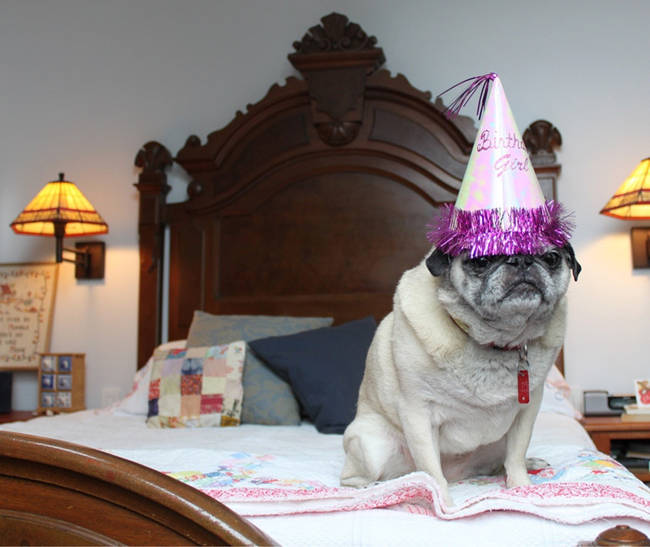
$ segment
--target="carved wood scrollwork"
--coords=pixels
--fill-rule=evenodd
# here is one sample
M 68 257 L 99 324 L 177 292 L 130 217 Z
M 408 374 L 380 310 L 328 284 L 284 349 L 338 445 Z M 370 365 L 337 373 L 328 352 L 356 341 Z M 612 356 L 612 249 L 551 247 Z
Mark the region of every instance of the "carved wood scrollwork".
M 349 22 L 346 16 L 336 13 L 321 18 L 322 25 L 311 27 L 300 42 L 294 42 L 295 53 L 289 55 L 289 60 L 303 75 L 308 85 L 311 105 L 312 121 L 321 139 L 330 146 L 340 146 L 352 142 L 358 134 L 363 114 L 363 97 L 367 77 L 380 67 L 385 61 L 383 50 L 374 46 L 377 41 L 375 37 L 367 35 L 358 24 Z M 346 86 L 339 86 L 342 78 L 346 81 Z
M 155 141 L 148 141 L 138 152 L 134 162 L 136 166 L 142 168 L 142 173 L 140 174 L 138 186 L 146 182 L 150 182 L 159 186 L 166 186 L 166 177 L 164 173 L 165 169 L 171 165 L 173 161 L 170 153 L 165 146 Z
M 293 45 L 296 52 L 304 54 L 319 53 L 329 51 L 374 49 L 377 42 L 375 36 L 368 36 L 358 24 L 349 22 L 346 16 L 334 12 L 321 18 L 322 26 L 312 26 L 300 42 L 296 41 Z M 376 68 L 385 62 L 383 57 L 379 64 Z
M 316 125 L 316 129 L 322 141 L 332 146 L 338 146 L 346 144 L 353 141 L 356 137 L 360 128 L 361 122 L 349 122 L 333 121 L 331 122 L 321 123 Z
M 153 270 L 160 259 L 162 254 L 162 243 L 161 218 L 164 205 L 164 197 L 169 191 L 171 187 L 167 184 L 165 171 L 173 162 L 172 156 L 165 146 L 155 141 L 148 141 L 138 152 L 134 162 L 136 166 L 142 169 L 138 181 L 135 185 L 141 195 L 139 216 L 140 236 L 148 229 L 152 231 L 154 239 L 151 251 L 151 260 L 149 271 Z
M 173 163 L 172 156 L 165 146 L 155 141 L 149 141 L 138 151 L 134 164 L 142 170 L 135 185 L 140 195 L 139 220 L 138 226 L 140 257 L 140 274 L 138 350 L 138 367 L 143 366 L 154 347 L 160 343 L 162 294 L 162 269 L 161 265 L 163 249 L 165 198 L 170 189 L 166 179 L 166 171 Z
M 522 138 L 528 150 L 535 171 L 543 192 L 546 198 L 556 200 L 558 199 L 557 190 L 557 180 L 561 169 L 554 150 L 562 144 L 562 138 L 559 130 L 546 120 L 536 120 L 530 124 L 523 134 Z
M 554 149 L 562 144 L 562 138 L 559 130 L 546 120 L 538 120 L 530 124 L 530 125 L 525 131 L 522 138 L 528 150 L 534 165 L 550 165 L 556 163 L 556 155 Z

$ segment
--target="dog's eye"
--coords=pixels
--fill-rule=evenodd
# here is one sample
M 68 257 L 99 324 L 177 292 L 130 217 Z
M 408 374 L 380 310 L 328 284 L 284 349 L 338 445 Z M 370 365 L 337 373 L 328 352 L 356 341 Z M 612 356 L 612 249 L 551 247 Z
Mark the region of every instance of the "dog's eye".
M 542 256 L 542 260 L 550 267 L 553 268 L 557 267 L 561 260 L 561 254 L 555 251 L 550 252 L 546 253 Z
M 491 264 L 491 260 L 487 257 L 485 256 L 481 256 L 469 260 L 470 265 L 474 268 L 477 269 L 483 269 L 487 267 Z

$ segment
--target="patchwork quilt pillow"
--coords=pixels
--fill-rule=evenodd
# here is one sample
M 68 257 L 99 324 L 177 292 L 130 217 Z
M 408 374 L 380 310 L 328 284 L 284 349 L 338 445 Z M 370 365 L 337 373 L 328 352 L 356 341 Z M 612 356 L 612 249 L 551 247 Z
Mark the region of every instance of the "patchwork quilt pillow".
M 209 346 L 219 344 L 226 344 L 238 340 L 250 341 L 271 336 L 287 335 L 332 325 L 332 317 L 300 317 L 249 315 L 215 315 L 201 311 L 195 311 L 188 335 L 187 346 Z M 243 383 L 245 395 L 241 418 L 242 423 L 273 425 L 296 425 L 300 423 L 300 411 L 290 386 L 269 369 L 251 352 L 247 352 L 243 376 Z
M 245 342 L 237 341 L 226 345 L 177 349 L 155 350 L 149 388 L 147 424 L 150 427 L 204 427 L 237 426 L 240 422 L 243 396 L 242 377 L 246 348 Z
M 131 391 L 121 400 L 107 408 L 108 411 L 122 413 L 147 416 L 148 410 L 148 401 L 149 387 L 153 362 L 153 355 L 150 356 L 144 367 L 140 368 L 135 374 Z M 176 340 L 164 343 L 156 348 L 156 350 L 162 350 L 181 349 L 186 347 L 186 340 Z

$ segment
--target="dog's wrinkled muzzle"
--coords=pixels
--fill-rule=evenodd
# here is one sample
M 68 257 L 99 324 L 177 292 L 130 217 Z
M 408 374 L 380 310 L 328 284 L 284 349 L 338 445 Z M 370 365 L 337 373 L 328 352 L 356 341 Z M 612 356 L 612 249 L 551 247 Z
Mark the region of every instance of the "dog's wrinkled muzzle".
M 505 263 L 523 270 L 528 269 L 534 262 L 534 258 L 530 255 L 520 255 L 515 255 L 509 256 L 505 259 Z

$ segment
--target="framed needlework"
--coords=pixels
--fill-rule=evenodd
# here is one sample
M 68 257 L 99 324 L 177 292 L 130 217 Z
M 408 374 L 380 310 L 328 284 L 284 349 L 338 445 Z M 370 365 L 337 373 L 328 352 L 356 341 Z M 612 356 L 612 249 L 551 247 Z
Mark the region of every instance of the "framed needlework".
M 37 370 L 39 366 L 39 353 L 49 351 L 50 335 L 58 271 L 58 265 L 54 263 L 15 263 L 13 264 L 0 264 L 0 370 Z
M 39 392 L 39 406 L 38 411 L 42 413 L 53 412 L 70 412 L 85 409 L 85 354 L 69 353 L 41 353 L 38 378 Z

